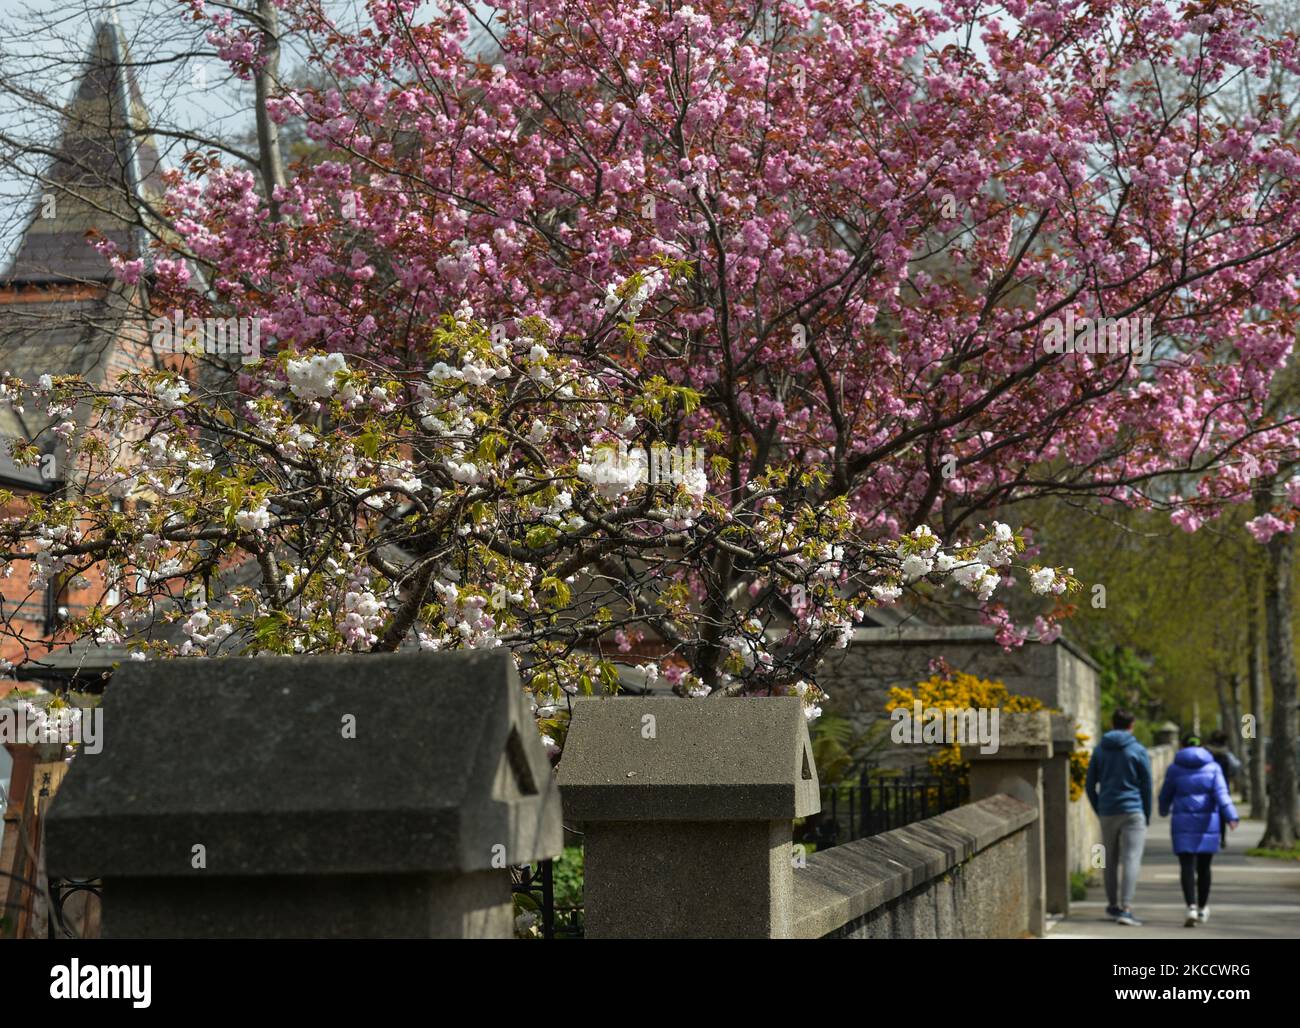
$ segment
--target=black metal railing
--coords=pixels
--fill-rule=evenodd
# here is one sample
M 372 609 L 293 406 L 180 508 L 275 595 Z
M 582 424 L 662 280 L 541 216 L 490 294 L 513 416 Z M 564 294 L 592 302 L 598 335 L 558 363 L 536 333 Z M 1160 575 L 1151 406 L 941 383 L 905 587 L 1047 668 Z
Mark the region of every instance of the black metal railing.
M 937 774 L 927 769 L 890 770 L 868 765 L 856 778 L 822 789 L 822 813 L 809 819 L 805 827 L 804 839 L 823 849 L 842 843 L 875 835 L 943 813 L 969 802 L 969 784 L 960 774 Z
M 102 902 L 102 882 L 97 879 L 71 879 L 49 878 L 48 883 L 49 908 L 47 912 L 47 938 L 52 940 L 61 938 L 78 939 L 82 937 L 75 930 L 65 912 L 65 905 L 72 896 L 82 893 L 95 898 L 96 902 Z
M 556 861 L 545 860 L 529 865 L 511 867 L 512 892 L 516 908 L 523 915 L 535 919 L 531 927 L 536 928 L 543 939 L 584 938 L 584 912 L 582 896 L 583 861 L 582 857 L 583 833 L 566 826 L 563 830 L 565 843 L 558 879 Z

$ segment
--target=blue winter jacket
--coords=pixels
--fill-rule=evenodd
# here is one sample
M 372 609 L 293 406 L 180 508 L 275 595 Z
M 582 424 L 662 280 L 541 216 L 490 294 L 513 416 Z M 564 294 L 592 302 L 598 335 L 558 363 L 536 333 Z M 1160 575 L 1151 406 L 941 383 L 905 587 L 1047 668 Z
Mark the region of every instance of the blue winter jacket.
M 1149 825 L 1152 808 L 1152 789 L 1150 759 L 1146 750 L 1129 731 L 1113 730 L 1105 733 L 1090 758 L 1086 779 L 1086 794 L 1095 812 L 1100 816 L 1107 816 L 1141 811 Z
M 1168 770 L 1159 796 L 1159 812 L 1162 817 L 1172 812 L 1171 829 L 1174 853 L 1213 853 L 1219 850 L 1221 816 L 1230 822 L 1240 820 L 1231 800 L 1222 770 L 1212 754 L 1205 748 L 1197 746 L 1180 749 Z

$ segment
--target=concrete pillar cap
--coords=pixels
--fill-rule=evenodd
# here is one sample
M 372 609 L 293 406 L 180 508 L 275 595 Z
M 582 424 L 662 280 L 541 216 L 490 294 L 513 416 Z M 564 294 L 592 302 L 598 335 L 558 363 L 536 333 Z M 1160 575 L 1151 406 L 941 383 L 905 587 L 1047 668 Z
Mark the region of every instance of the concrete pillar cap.
M 968 761 L 1042 760 L 1053 756 L 1052 728 L 1051 715 L 1046 709 L 1041 711 L 1014 713 L 1000 712 L 998 723 L 998 745 L 994 752 L 982 754 L 980 745 L 962 746 L 962 758 Z
M 809 815 L 820 811 L 820 789 L 802 702 L 798 697 L 685 699 L 670 697 L 599 697 L 575 701 L 559 775 L 565 818 L 577 821 L 778 821 Z
M 563 850 L 558 788 L 508 650 L 436 654 L 416 652 L 338 656 L 183 659 L 126 664 L 107 688 L 103 705 L 103 752 L 78 755 L 51 808 L 45 828 L 50 874 L 65 877 L 126 877 L 466 873 L 553 857 Z M 206 868 L 193 867 L 194 846 L 204 848 Z

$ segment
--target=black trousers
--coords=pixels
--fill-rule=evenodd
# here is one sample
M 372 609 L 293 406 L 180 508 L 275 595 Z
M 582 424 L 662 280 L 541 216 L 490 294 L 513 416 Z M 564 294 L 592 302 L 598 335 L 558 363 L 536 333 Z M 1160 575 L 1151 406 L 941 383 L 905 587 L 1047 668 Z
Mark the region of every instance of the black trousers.
M 1211 886 L 1211 864 L 1214 853 L 1179 853 L 1178 857 L 1180 864 L 1180 880 L 1185 901 L 1188 906 L 1206 907 Z

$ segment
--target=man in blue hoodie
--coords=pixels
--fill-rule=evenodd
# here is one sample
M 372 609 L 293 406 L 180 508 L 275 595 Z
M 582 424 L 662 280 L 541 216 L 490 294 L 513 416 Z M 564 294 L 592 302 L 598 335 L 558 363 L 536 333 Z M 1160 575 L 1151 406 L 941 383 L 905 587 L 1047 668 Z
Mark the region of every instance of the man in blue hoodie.
M 1150 758 L 1146 750 L 1131 733 L 1136 716 L 1122 708 L 1113 714 L 1113 730 L 1105 733 L 1091 756 L 1086 777 L 1086 792 L 1090 803 L 1100 819 L 1105 856 L 1104 877 L 1108 903 L 1107 914 L 1121 925 L 1140 926 L 1142 922 L 1133 915 L 1131 904 L 1140 870 L 1146 831 L 1152 813 L 1152 787 Z

